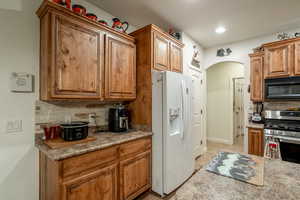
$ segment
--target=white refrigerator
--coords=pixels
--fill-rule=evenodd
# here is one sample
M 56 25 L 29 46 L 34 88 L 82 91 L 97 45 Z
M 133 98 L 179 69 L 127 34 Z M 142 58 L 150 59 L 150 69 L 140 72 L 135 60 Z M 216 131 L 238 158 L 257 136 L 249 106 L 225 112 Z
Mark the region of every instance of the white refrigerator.
M 152 71 L 152 129 L 153 133 L 152 168 L 152 190 L 158 194 L 164 196 L 171 193 L 188 179 L 194 171 L 193 144 L 191 131 L 192 95 L 192 80 L 190 77 L 174 72 L 164 72 Z

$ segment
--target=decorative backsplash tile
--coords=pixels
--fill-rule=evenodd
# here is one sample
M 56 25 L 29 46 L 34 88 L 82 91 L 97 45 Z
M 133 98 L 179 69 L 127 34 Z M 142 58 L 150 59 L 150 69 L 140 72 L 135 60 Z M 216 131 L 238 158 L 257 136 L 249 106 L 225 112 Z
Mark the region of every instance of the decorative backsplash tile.
M 264 102 L 264 111 L 269 110 L 276 110 L 274 111 L 280 110 L 297 109 L 297 107 L 300 111 L 300 101 L 285 101 L 279 102 L 272 101 L 274 102 Z M 250 102 L 248 108 L 248 120 L 251 121 L 251 116 L 252 118 L 253 112 L 257 111 L 256 110 L 256 106 L 258 106 L 252 102 Z
M 58 123 L 65 122 L 69 120 L 74 121 L 89 121 L 89 114 L 96 114 L 96 126 L 108 126 L 108 112 L 109 108 L 114 107 L 114 104 L 93 104 L 84 102 L 78 103 L 69 102 L 59 103 L 54 104 L 41 101 L 36 101 L 35 117 L 35 121 L 37 125 L 41 124 L 54 123 Z
M 300 108 L 300 102 L 298 101 L 287 101 L 285 102 L 265 102 L 264 105 L 264 110 L 285 110 L 293 108 Z

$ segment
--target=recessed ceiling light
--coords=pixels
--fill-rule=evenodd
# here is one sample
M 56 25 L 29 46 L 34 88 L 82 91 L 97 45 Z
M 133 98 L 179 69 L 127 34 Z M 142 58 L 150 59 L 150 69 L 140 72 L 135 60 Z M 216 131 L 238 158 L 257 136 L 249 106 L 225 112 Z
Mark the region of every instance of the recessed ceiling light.
M 225 32 L 226 32 L 226 28 L 221 26 L 217 28 L 216 28 L 215 32 L 219 34 L 221 34 Z

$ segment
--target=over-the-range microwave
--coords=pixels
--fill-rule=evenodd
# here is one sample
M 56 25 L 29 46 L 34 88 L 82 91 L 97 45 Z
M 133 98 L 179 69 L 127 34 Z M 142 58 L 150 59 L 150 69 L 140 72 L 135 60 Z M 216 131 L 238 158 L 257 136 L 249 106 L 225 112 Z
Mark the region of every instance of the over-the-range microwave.
M 289 77 L 285 78 L 281 78 L 267 79 L 265 81 L 265 99 L 268 100 L 300 100 L 300 77 Z

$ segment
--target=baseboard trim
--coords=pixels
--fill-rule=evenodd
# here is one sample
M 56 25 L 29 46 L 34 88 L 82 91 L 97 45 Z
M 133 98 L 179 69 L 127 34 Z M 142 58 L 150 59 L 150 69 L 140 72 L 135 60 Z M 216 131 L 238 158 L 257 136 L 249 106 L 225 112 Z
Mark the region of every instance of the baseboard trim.
M 217 138 L 208 138 L 207 140 L 211 142 L 221 143 L 224 144 L 233 145 L 233 143 L 231 141 L 223 139 Z

